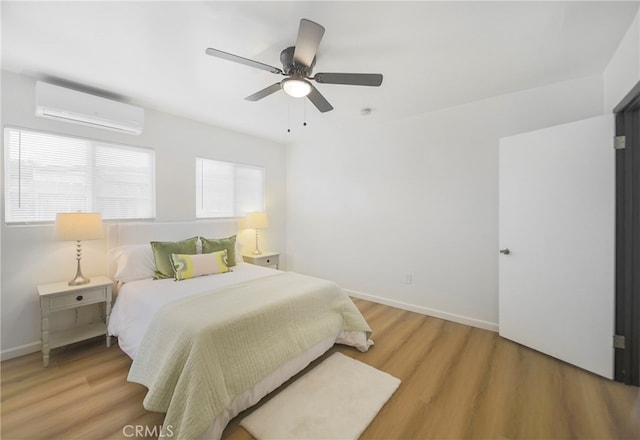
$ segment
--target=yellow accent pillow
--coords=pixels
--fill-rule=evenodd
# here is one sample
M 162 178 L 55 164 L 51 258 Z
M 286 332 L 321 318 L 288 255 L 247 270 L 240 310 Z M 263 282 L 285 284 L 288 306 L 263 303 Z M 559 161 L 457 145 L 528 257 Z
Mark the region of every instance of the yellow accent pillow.
M 227 259 L 227 250 L 220 251 L 206 254 L 171 254 L 170 258 L 176 281 L 178 281 L 206 275 L 216 274 L 229 272 L 230 270 L 226 263 Z

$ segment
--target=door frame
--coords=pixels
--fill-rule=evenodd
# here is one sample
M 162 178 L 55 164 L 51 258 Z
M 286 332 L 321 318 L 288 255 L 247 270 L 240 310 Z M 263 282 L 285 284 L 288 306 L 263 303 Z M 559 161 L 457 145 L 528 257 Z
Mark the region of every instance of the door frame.
M 639 81 L 614 109 L 616 136 L 625 136 L 625 148 L 616 150 L 616 255 L 615 322 L 616 336 L 624 336 L 624 347 L 615 347 L 615 380 L 631 385 L 640 386 L 640 271 L 636 268 L 640 268 L 640 83 Z

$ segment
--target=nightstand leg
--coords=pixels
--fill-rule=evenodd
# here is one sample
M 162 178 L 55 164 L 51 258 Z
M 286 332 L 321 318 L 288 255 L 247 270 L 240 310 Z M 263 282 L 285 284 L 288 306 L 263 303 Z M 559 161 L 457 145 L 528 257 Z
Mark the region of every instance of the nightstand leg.
M 41 307 L 41 341 L 42 345 L 43 365 L 44 367 L 48 367 L 49 363 L 49 356 L 50 352 L 49 341 L 49 315 L 50 307 L 49 298 L 45 298 L 41 297 L 40 303 Z
M 49 339 L 49 321 L 48 317 L 43 317 L 41 322 L 42 332 L 41 336 L 42 342 L 43 367 L 48 367 L 49 363 L 50 354 Z
M 42 351 L 43 353 L 43 365 L 44 367 L 48 367 L 49 365 L 49 360 L 50 356 L 49 353 L 50 351 L 48 345 L 46 346 L 44 346 Z
M 105 312 L 106 334 L 106 347 L 110 347 L 112 343 L 112 339 L 108 332 L 108 329 L 111 311 L 112 306 L 111 305 L 111 295 L 108 295 L 107 301 L 105 303 Z

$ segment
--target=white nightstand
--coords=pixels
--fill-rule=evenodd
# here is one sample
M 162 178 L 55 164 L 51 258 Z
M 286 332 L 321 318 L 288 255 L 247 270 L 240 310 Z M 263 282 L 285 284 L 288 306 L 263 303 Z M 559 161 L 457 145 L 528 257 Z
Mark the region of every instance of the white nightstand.
M 259 255 L 243 255 L 244 262 L 262 266 L 275 266 L 276 269 L 279 269 L 279 253 L 271 252 L 266 251 Z
M 46 368 L 49 364 L 49 354 L 51 349 L 105 334 L 107 347 L 111 346 L 111 339 L 107 333 L 107 328 L 111 311 L 113 281 L 105 276 L 91 277 L 91 282 L 80 286 L 69 286 L 67 282 L 61 282 L 41 285 L 37 286 L 40 297 L 42 342 L 43 363 Z M 49 333 L 49 315 L 53 312 L 78 308 L 82 306 L 104 302 L 105 306 L 105 322 L 98 322 L 74 327 L 66 330 L 53 333 Z

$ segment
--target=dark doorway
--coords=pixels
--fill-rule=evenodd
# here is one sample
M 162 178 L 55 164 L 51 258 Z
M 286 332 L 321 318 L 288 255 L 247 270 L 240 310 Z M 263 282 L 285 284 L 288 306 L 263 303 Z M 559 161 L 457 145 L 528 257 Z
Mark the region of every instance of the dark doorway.
M 640 81 L 614 109 L 616 125 L 616 276 L 616 297 L 615 380 L 640 387 Z

